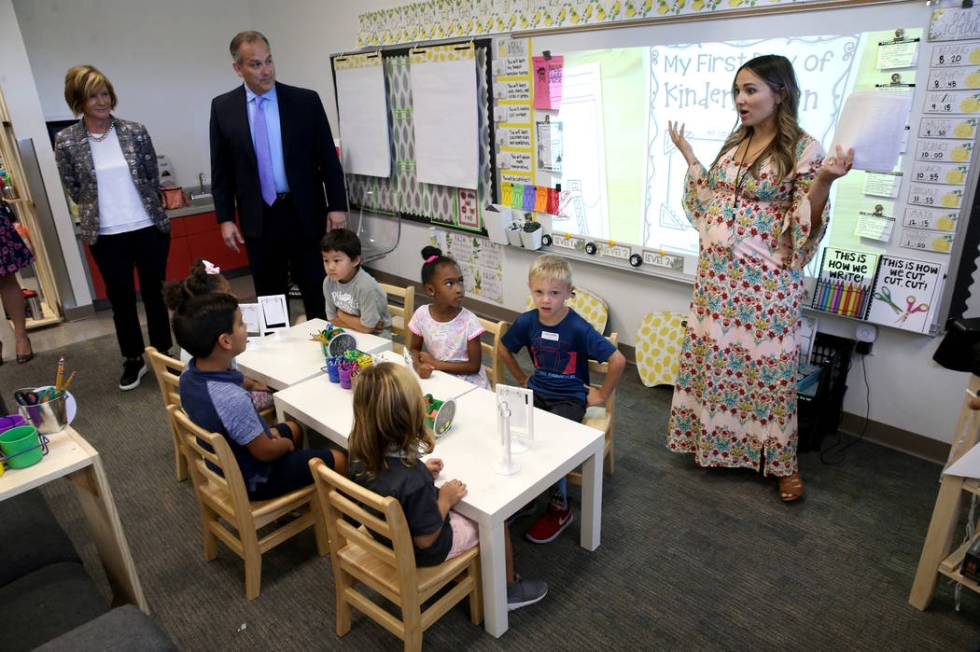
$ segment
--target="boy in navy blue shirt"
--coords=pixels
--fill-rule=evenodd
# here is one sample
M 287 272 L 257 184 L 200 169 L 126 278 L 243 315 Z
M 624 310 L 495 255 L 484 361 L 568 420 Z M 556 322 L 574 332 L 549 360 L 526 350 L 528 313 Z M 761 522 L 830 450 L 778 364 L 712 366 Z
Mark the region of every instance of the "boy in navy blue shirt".
M 323 459 L 327 465 L 341 473 L 346 471 L 346 456 L 340 451 L 297 450 L 301 440 L 301 430 L 295 422 L 280 423 L 270 428 L 257 412 L 248 391 L 243 388 L 243 373 L 231 368 L 233 358 L 245 350 L 247 338 L 246 328 L 236 299 L 228 294 L 217 293 L 189 298 L 177 307 L 171 324 L 178 344 L 193 356 L 180 378 L 180 395 L 182 407 L 193 422 L 206 430 L 223 435 L 228 441 L 239 466 L 250 500 L 266 500 L 283 495 L 314 482 L 307 462 L 313 458 Z
M 502 338 L 501 359 L 518 382 L 534 391 L 534 406 L 580 423 L 588 406 L 602 405 L 615 389 L 625 367 L 625 358 L 613 345 L 564 302 L 573 294 L 571 267 L 566 260 L 558 256 L 547 254 L 537 257 L 529 272 L 529 286 L 536 309 L 520 315 Z M 528 530 L 526 537 L 534 543 L 547 543 L 554 540 L 573 520 L 567 496 L 567 483 L 563 477 L 554 487 L 548 509 Z M 594 388 L 589 385 L 588 359 L 609 363 L 608 372 L 601 388 Z M 529 378 L 513 356 L 528 346 L 535 369 Z

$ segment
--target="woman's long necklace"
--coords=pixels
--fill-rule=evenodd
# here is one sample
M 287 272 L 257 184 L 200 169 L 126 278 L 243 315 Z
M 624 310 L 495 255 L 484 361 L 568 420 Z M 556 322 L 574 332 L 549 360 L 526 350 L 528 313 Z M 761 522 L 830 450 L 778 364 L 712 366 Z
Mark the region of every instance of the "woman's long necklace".
M 90 140 L 97 143 L 101 142 L 107 138 L 109 134 L 113 131 L 115 124 L 114 119 L 111 119 L 108 127 L 105 132 L 99 135 L 96 135 L 86 128 L 87 133 Z
M 734 209 L 738 209 L 740 191 L 748 174 L 748 170 L 745 166 L 751 144 L 752 138 L 754 134 L 750 133 L 743 155 L 736 172 L 733 207 Z

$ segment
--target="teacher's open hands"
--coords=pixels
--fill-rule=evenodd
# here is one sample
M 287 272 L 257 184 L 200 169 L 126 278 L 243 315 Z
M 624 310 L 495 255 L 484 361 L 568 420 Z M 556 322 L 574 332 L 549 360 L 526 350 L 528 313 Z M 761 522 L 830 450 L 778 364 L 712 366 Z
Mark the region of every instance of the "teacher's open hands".
M 825 158 L 817 174 L 818 179 L 828 184 L 845 175 L 849 172 L 853 164 L 854 152 L 853 148 L 848 149 L 845 153 L 840 145 L 836 145 L 834 154 Z
M 698 161 L 690 144 L 684 135 L 685 125 L 682 123 L 668 121 L 668 133 L 673 143 L 678 149 L 688 164 L 691 165 Z

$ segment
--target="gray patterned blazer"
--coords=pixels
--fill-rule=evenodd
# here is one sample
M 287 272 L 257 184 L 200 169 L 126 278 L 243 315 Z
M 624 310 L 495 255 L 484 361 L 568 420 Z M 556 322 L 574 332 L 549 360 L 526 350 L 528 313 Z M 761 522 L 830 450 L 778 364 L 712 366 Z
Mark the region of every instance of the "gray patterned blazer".
M 79 208 L 81 236 L 90 244 L 95 244 L 99 234 L 99 213 L 97 180 L 86 128 L 80 119 L 75 125 L 64 129 L 57 134 L 55 142 L 56 159 L 64 188 Z M 170 231 L 169 217 L 162 206 L 156 155 L 151 139 L 145 127 L 140 123 L 114 118 L 117 136 L 137 191 L 149 216 L 160 231 L 166 233 Z

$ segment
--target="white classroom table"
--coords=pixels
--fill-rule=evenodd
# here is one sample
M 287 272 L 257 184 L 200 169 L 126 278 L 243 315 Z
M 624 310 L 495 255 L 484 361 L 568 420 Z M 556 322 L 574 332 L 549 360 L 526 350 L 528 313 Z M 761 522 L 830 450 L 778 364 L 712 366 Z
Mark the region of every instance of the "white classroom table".
M 352 390 L 345 390 L 337 383 L 331 383 L 326 373 L 320 372 L 317 376 L 277 392 L 273 396 L 277 412 L 277 422 L 291 417 L 306 425 L 346 449 L 348 436 L 353 426 Z M 419 379 L 423 394 L 430 394 L 439 401 L 459 397 L 480 388 L 454 375 L 436 371 L 427 379 Z M 375 359 L 404 365 L 403 357 L 391 351 L 375 355 Z M 459 409 L 457 405 L 457 418 Z
M 454 509 L 479 524 L 485 631 L 498 638 L 508 629 L 505 554 L 505 521 L 525 505 L 544 493 L 556 482 L 582 464 L 582 503 L 579 545 L 593 552 L 600 544 L 601 528 L 602 466 L 605 436 L 601 431 L 578 424 L 539 409 L 534 410 L 534 441 L 529 451 L 513 457 L 522 468 L 512 476 L 495 474 L 492 461 L 498 458 L 496 395 L 489 390 L 474 388 L 457 398 L 456 415 L 451 429 L 438 440 L 433 455 L 442 459 L 446 465 L 435 483 L 440 486 L 447 480 L 457 478 L 467 483 L 468 494 Z M 279 420 L 290 415 L 345 448 L 353 420 L 351 393 L 330 382 L 326 377 L 318 377 L 276 393 L 274 397 Z M 423 391 L 441 399 L 451 392 L 445 374 L 437 374 L 421 383 Z
M 0 501 L 11 498 L 60 478 L 68 478 L 72 481 L 114 595 L 114 603 L 132 603 L 145 613 L 149 611 L 99 454 L 85 439 L 69 426 L 60 432 L 48 436 L 49 452 L 37 464 L 21 469 L 7 469 L 0 477 Z
M 248 342 L 247 350 L 235 358 L 238 369 L 247 376 L 263 383 L 276 390 L 281 390 L 321 374 L 325 361 L 320 344 L 311 340 L 311 334 L 322 331 L 329 324 L 324 319 L 314 319 Z M 391 340 L 377 336 L 344 329 L 357 340 L 358 349 L 370 355 L 393 349 Z

